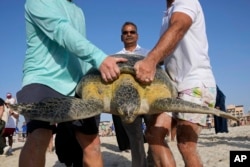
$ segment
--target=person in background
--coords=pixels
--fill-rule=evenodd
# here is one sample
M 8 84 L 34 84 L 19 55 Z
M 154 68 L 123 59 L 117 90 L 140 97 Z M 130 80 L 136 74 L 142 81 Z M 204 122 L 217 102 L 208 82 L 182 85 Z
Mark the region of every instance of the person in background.
M 3 135 L 4 139 L 5 137 L 5 142 L 7 137 L 8 139 L 8 144 L 10 147 L 10 148 L 9 152 L 11 153 L 13 152 L 12 148 L 14 140 L 13 137 L 15 133 L 16 129 L 18 125 L 19 114 L 8 107 L 9 104 L 14 104 L 16 103 L 16 99 L 13 97 L 11 93 L 7 93 L 5 103 L 7 108 L 6 109 L 7 118 L 8 118 L 6 123 Z
M 26 122 L 23 122 L 22 129 L 22 138 L 23 140 L 21 141 L 25 142 L 27 137 L 27 126 Z
M 208 113 L 207 118 L 207 127 L 210 131 L 212 127 L 212 119 L 210 115 Z
M 117 135 L 115 133 L 115 129 L 114 124 L 115 123 L 111 122 L 111 126 L 110 127 L 111 131 L 111 135 L 113 136 Z
M 116 136 L 118 144 L 119 149 L 122 151 L 127 151 L 131 148 L 132 162 L 132 167 L 142 167 L 146 166 L 146 156 L 144 148 L 144 141 L 143 132 L 141 128 L 142 126 L 142 121 L 143 117 L 141 116 L 137 117 L 135 121 L 131 124 L 127 124 L 122 122 L 120 117 L 115 115 L 112 115 L 113 120 L 115 129 Z M 132 22 L 126 22 L 122 25 L 121 32 L 121 41 L 123 42 L 124 48 L 120 51 L 116 53 L 119 54 L 136 54 L 144 56 L 146 56 L 148 52 L 148 50 L 143 48 L 139 46 L 137 42 L 138 42 L 139 36 L 137 26 Z
M 15 135 L 19 133 L 20 132 L 18 127 L 16 125 L 15 131 Z
M 165 69 L 176 86 L 178 93 L 178 98 L 205 106 L 214 107 L 216 98 L 216 84 L 208 54 L 208 43 L 206 33 L 205 20 L 202 8 L 198 0 L 166 0 L 166 11 L 163 18 L 161 31 L 161 35 L 158 41 L 153 48 L 148 54 L 146 58 L 136 63 L 134 67 L 137 80 L 145 84 L 150 84 L 154 79 L 156 70 L 156 66 L 159 62 L 164 60 Z M 203 126 L 206 126 L 206 114 L 180 113 L 173 113 L 170 115 L 167 113 L 160 113 L 162 114 L 152 115 L 148 124 L 147 125 L 146 138 L 153 155 L 154 162 L 156 167 L 169 166 L 176 166 L 176 164 L 172 153 L 168 145 L 164 139 L 166 135 L 169 135 L 171 128 L 172 116 L 177 120 L 176 135 L 178 148 L 184 161 L 186 167 L 201 167 L 203 164 L 197 150 L 197 142 Z
M 39 102 L 46 98 L 62 98 L 70 96 L 75 97 L 75 89 L 80 80 L 90 68 L 98 69 L 104 82 L 110 82 L 115 80 L 119 77 L 120 71 L 117 63 L 128 61 L 123 58 L 117 58 L 109 56 L 96 46 L 89 41 L 86 37 L 86 29 L 84 13 L 79 7 L 70 0 L 42 0 L 38 1 L 30 0 L 26 0 L 25 5 L 25 15 L 27 48 L 23 68 L 23 73 L 22 88 L 17 94 L 17 99 L 18 103 L 28 103 Z M 27 123 L 27 129 L 28 137 L 21 151 L 19 159 L 19 167 L 44 167 L 45 163 L 45 153 L 52 135 L 55 133 L 56 127 L 48 122 L 25 119 Z M 84 154 L 82 158 L 83 167 L 103 167 L 103 161 L 100 146 L 100 139 L 98 135 L 98 128 L 94 117 L 88 119 L 71 121 L 76 138 L 79 143 Z
M 4 130 L 5 126 L 5 122 L 6 121 L 2 120 L 3 115 L 5 111 L 5 103 L 3 99 L 1 97 L 0 99 L 0 155 L 3 156 L 7 156 L 8 153 L 10 149 L 10 146 L 8 146 L 7 147 L 6 142 L 3 136 L 2 137 Z
M 6 96 L 6 100 L 5 101 L 6 103 L 15 104 L 16 103 L 16 99 L 13 97 L 11 93 L 7 93 Z
M 227 119 L 225 118 L 219 117 L 214 115 L 214 123 L 215 131 L 216 135 L 218 133 L 228 133 L 228 128 Z M 226 98 L 226 96 L 224 94 L 217 85 L 217 87 L 216 85 L 217 93 L 215 107 L 216 108 L 222 111 L 226 112 L 225 102 Z

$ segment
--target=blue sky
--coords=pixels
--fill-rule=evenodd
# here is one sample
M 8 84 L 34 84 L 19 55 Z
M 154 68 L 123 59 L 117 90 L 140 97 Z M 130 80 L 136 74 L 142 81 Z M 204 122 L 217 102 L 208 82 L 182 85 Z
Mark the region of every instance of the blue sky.
M 227 0 L 220 0 L 216 1 L 206 0 L 200 0 L 205 14 L 207 29 L 207 34 L 209 42 L 209 54 L 211 59 L 211 63 L 217 83 L 226 96 L 226 105 L 232 104 L 237 105 L 244 105 L 245 112 L 250 110 L 250 76 L 249 72 L 250 64 L 250 17 L 250 1 L 246 0 L 231 1 Z M 113 0 L 99 1 L 75 0 L 74 2 L 82 8 L 85 14 L 87 29 L 87 38 L 93 43 L 108 54 L 112 54 L 120 50 L 123 46 L 120 40 L 120 33 L 121 25 L 126 21 L 132 21 L 137 24 L 139 33 L 139 43 L 142 47 L 150 49 L 154 46 L 159 36 L 159 32 L 162 16 L 165 9 L 165 0 L 129 0 L 125 1 Z M 22 72 L 22 67 L 26 48 L 25 39 L 24 7 L 25 0 L 2 0 L 0 7 L 0 24 L 1 22 L 0 31 L 1 42 L 0 49 L 1 60 L 0 70 L 2 73 L 0 81 L 0 97 L 5 98 L 6 93 L 10 92 L 14 94 L 21 88 Z M 103 114 L 101 120 L 111 120 L 111 115 Z

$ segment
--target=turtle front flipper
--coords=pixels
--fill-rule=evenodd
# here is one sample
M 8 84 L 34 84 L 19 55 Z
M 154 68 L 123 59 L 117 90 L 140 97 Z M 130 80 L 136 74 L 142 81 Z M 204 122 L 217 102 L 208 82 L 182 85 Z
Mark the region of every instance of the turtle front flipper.
M 13 110 L 21 114 L 26 118 L 30 119 L 31 120 L 37 120 L 44 121 L 52 123 L 57 123 L 70 121 L 92 117 L 101 114 L 103 108 L 103 104 L 101 100 L 96 100 L 91 99 L 85 100 L 73 97 L 67 97 L 63 98 L 47 98 L 40 102 L 36 103 L 20 103 L 13 105 L 10 106 Z
M 201 106 L 201 105 L 180 99 L 172 98 L 167 98 L 165 99 L 159 99 L 154 102 L 151 107 L 152 107 L 150 114 L 160 113 L 165 111 L 166 112 L 171 112 L 190 113 L 208 114 L 212 114 L 217 116 L 235 120 L 238 121 L 238 119 L 230 114 L 223 112 L 217 109 L 205 106 Z

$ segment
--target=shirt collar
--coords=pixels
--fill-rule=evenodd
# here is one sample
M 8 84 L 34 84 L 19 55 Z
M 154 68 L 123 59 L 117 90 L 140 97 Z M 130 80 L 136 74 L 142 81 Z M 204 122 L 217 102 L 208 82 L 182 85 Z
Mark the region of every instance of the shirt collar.
M 136 48 L 132 51 L 129 51 L 124 48 L 123 47 L 123 52 L 127 53 L 128 52 L 133 52 L 137 51 L 141 49 L 141 47 L 137 44 Z

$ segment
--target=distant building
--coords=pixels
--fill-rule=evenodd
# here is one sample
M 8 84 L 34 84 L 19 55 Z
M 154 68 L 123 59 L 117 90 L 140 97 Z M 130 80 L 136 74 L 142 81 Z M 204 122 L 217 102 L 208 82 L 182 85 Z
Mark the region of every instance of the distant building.
M 250 125 L 250 114 L 244 114 L 244 106 L 242 105 L 228 105 L 226 111 L 226 112 L 231 114 L 240 120 L 238 122 L 233 120 L 229 120 L 228 122 L 229 126 L 233 126 L 246 125 Z

